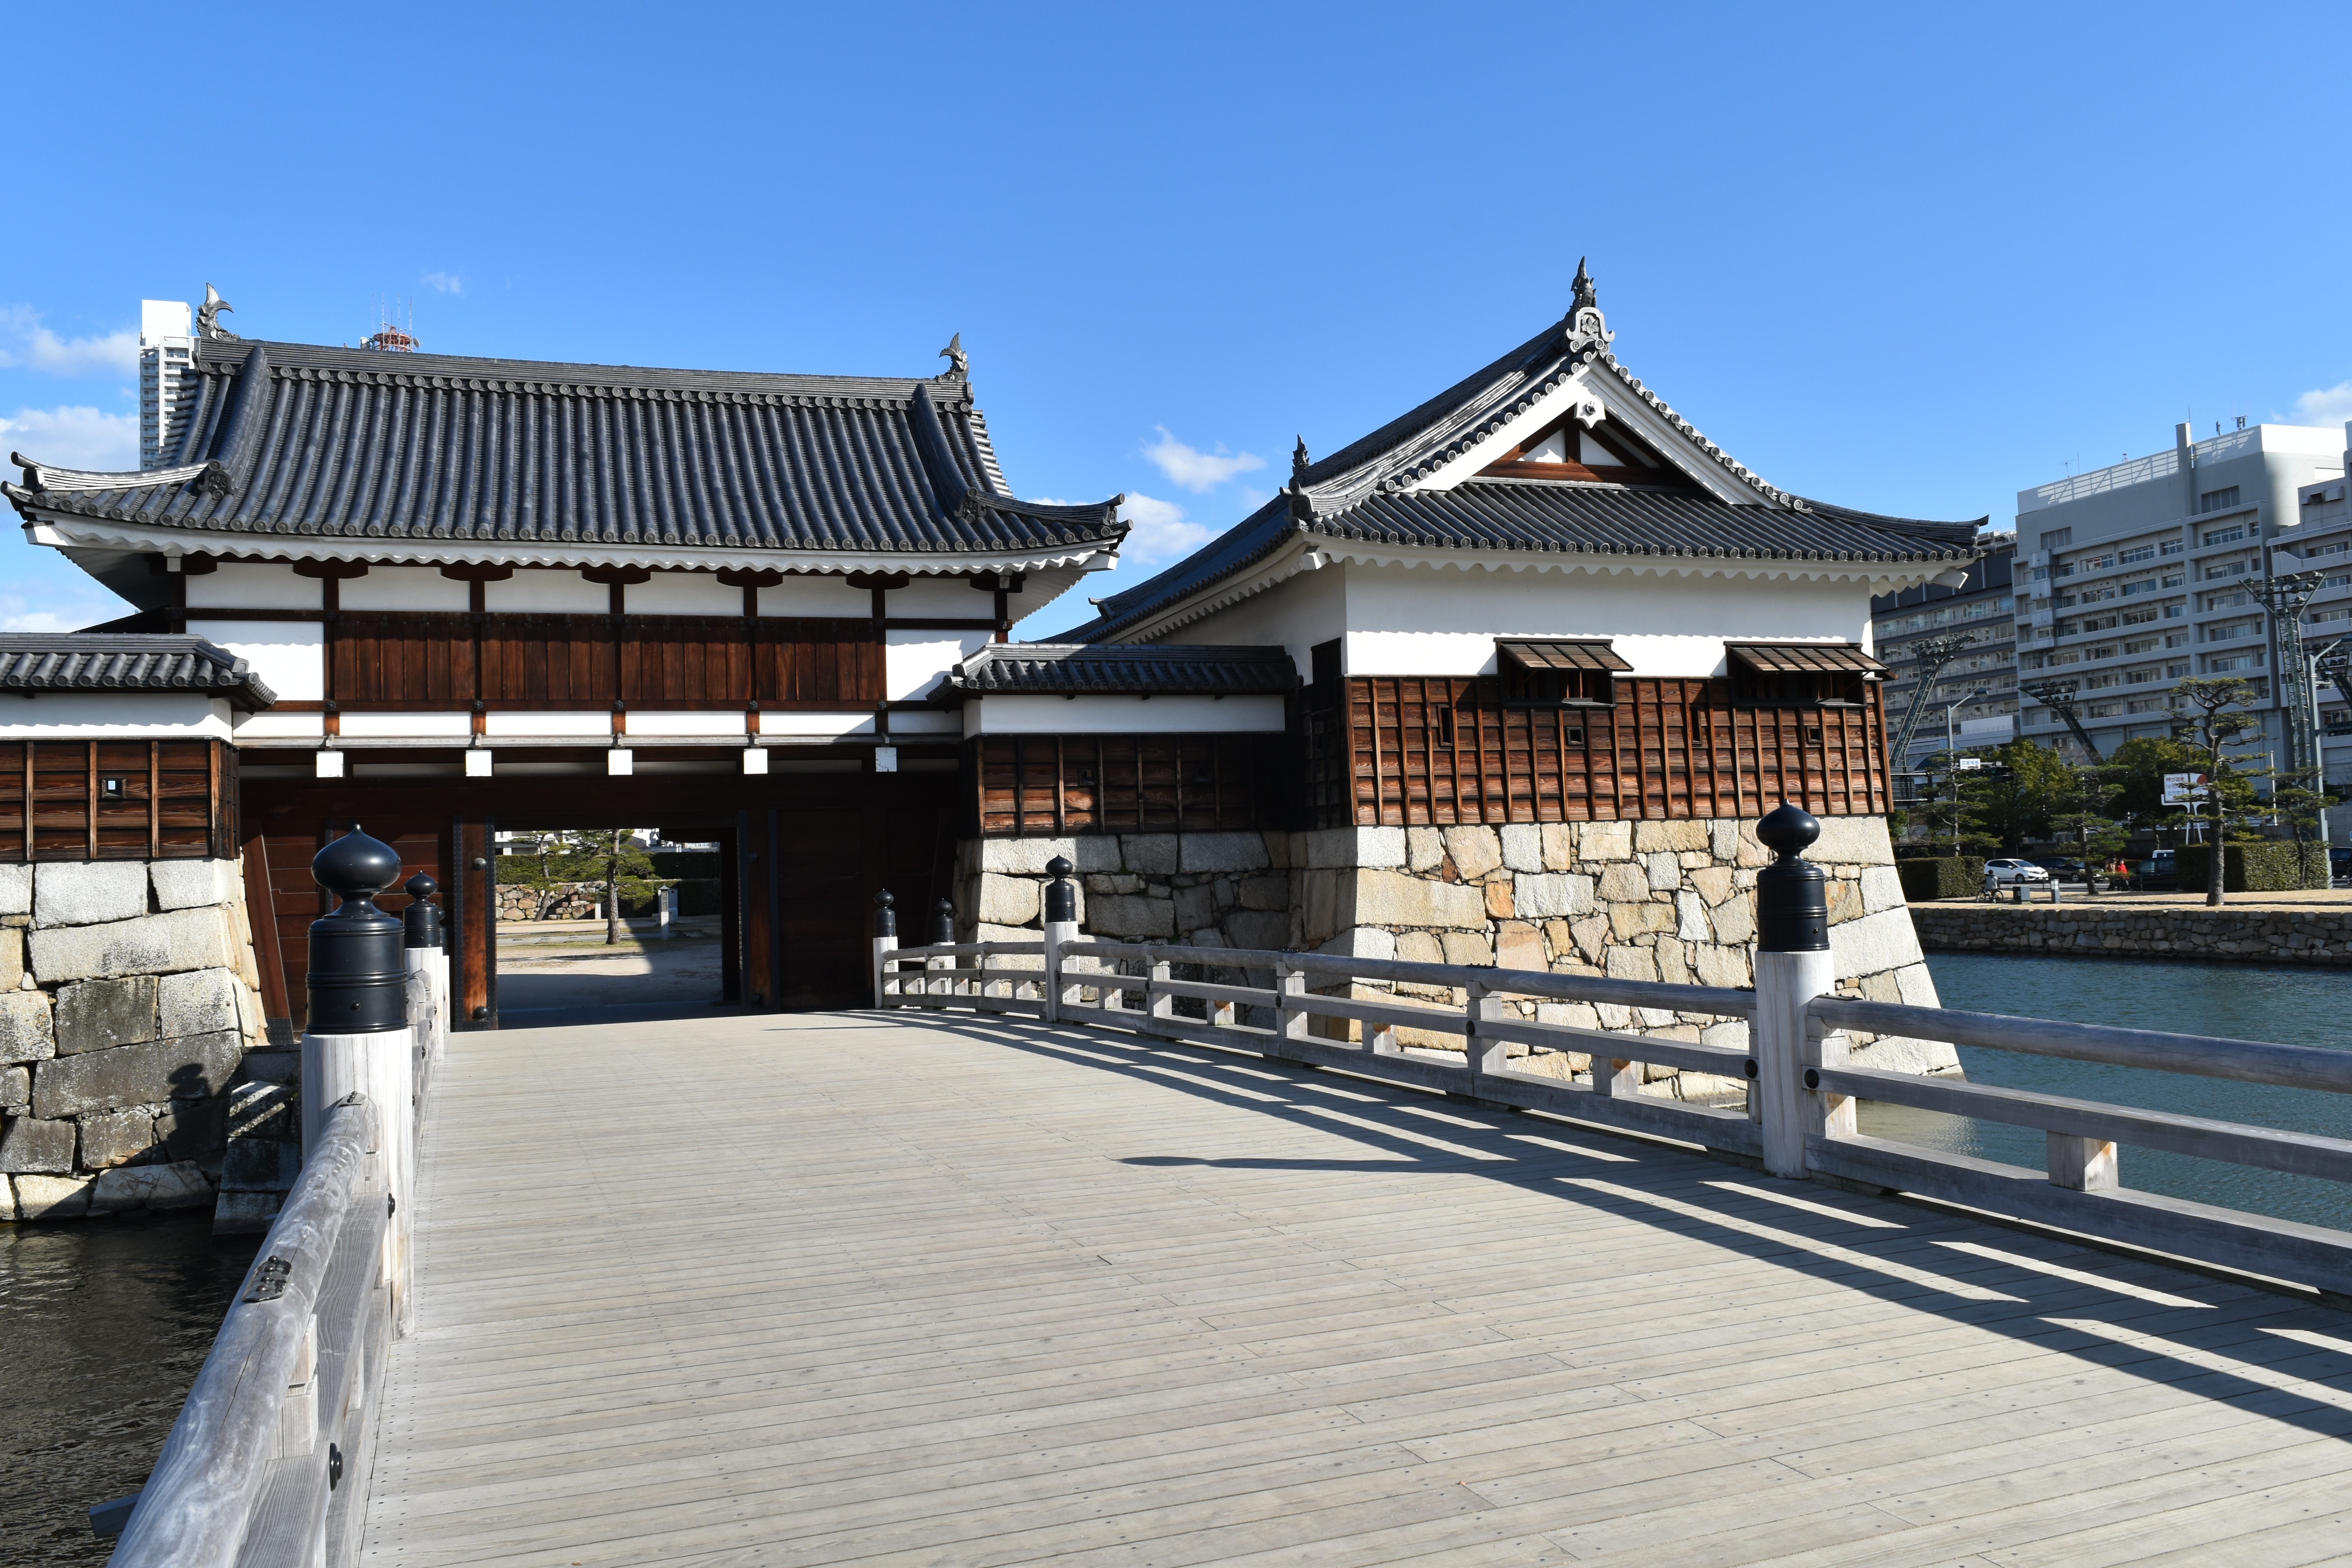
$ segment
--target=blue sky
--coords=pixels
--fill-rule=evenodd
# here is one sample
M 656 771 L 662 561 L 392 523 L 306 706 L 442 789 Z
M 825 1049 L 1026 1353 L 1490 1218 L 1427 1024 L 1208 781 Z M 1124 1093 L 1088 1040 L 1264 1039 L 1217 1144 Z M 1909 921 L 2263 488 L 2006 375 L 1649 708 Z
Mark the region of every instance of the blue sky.
M 434 353 L 819 373 L 927 375 L 959 330 L 1010 478 L 1024 495 L 1081 500 L 1127 491 L 1139 527 L 1119 584 L 1241 517 L 1281 480 L 1294 436 L 1328 452 L 1559 318 L 1579 256 L 1589 253 L 1622 360 L 1732 454 L 1785 489 L 1922 518 L 2011 518 L 2017 488 L 2168 446 L 2174 421 L 2352 417 L 2352 343 L 2339 61 L 2347 12 L 2337 6 L 1386 7 L 1376 5 L 563 7 L 206 8 L 37 7 L 13 17 L 11 134 L 0 152 L 16 230 L 0 263 L 0 439 L 48 461 L 134 464 L 136 302 L 222 289 L 245 335 L 355 342 L 391 299 Z M 10 530 L 0 533 L 0 626 L 75 626 L 115 614 L 110 595 Z M 1023 629 L 1040 636 L 1081 616 L 1058 606 Z

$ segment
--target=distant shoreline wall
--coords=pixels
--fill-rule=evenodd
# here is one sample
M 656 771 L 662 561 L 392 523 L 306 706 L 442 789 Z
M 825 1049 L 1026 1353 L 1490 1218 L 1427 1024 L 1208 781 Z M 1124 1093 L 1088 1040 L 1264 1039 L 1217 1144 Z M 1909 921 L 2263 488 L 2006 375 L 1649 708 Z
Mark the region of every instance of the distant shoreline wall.
M 2176 959 L 2352 966 L 2352 909 L 2247 909 L 2135 905 L 2101 907 L 2095 901 L 2058 906 L 2011 906 L 1969 902 L 1914 904 L 1909 912 L 1920 943 L 1929 952 L 1994 952 L 2054 956 Z

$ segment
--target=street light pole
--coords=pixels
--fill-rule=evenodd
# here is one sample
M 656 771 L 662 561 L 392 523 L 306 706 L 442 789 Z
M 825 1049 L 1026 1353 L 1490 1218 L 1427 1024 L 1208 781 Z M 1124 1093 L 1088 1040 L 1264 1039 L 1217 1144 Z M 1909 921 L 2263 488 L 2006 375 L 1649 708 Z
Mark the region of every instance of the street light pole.
M 1958 708 L 1988 695 L 1988 689 L 1979 689 L 1945 706 L 1947 731 L 1946 754 L 1948 781 L 1951 791 L 1952 813 L 1950 832 L 1952 855 L 1957 858 L 1959 852 L 1959 799 L 1957 775 L 1958 771 L 1954 719 Z

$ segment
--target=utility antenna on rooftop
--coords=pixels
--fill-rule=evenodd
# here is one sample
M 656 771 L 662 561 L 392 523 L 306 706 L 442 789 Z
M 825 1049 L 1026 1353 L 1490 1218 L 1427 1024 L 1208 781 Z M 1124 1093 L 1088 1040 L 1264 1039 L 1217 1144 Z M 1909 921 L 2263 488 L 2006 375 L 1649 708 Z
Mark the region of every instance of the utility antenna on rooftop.
M 394 301 L 390 309 L 380 306 L 375 312 L 379 324 L 377 331 L 362 341 L 362 347 L 382 352 L 415 353 L 421 345 L 414 332 L 414 298 L 404 302 Z M 406 324 L 405 329 L 395 321 L 404 303 Z

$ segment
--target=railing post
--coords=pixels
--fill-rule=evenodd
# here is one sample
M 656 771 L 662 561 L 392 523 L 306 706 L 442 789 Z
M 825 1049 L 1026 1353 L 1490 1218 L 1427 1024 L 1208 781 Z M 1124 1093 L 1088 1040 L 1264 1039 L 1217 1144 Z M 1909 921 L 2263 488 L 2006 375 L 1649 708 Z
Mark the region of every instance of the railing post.
M 410 1293 L 410 1243 L 413 1228 L 416 1088 L 413 1030 L 408 1014 L 404 923 L 376 907 L 375 896 L 399 878 L 399 853 L 354 827 L 321 849 L 311 863 L 314 881 L 341 900 L 336 911 L 314 922 L 310 929 L 307 1022 L 300 1046 L 302 1145 L 306 1162 L 315 1149 L 335 1105 L 355 1091 L 374 1104 L 374 1163 L 367 1190 L 390 1194 L 390 1221 L 384 1234 L 384 1265 L 394 1332 L 404 1335 L 415 1320 Z
M 1812 998 L 1834 989 L 1835 962 L 1829 944 L 1825 873 L 1800 857 L 1820 834 L 1819 821 L 1798 806 L 1784 804 L 1758 823 L 1757 837 L 1780 858 L 1759 873 L 1756 893 L 1759 938 L 1756 963 L 1756 1010 L 1751 1037 L 1762 1110 L 1762 1145 L 1766 1169 L 1774 1175 L 1801 1179 L 1806 1173 L 1805 1140 L 1811 1110 L 1802 1077 L 1808 1057 L 1815 1055 L 1808 1037 L 1807 1007 Z
M 1150 1020 L 1172 1020 L 1175 997 L 1164 989 L 1172 978 L 1172 964 L 1150 953 L 1148 950 L 1146 956 L 1149 962 L 1149 988 L 1146 993 L 1146 1011 Z
M 951 899 L 941 898 L 934 905 L 931 945 L 952 946 L 957 939 L 955 909 Z M 956 982 L 950 977 L 942 987 L 926 974 L 924 978 L 911 983 L 924 995 L 955 993 Z M 955 968 L 959 961 L 953 953 L 929 957 L 922 961 L 923 971 Z M 904 994 L 909 984 L 903 976 L 907 973 L 901 965 L 900 992 Z
M 1466 1000 L 1465 1026 L 1466 1061 L 1473 1074 L 1500 1074 L 1507 1068 L 1507 1042 L 1500 1038 L 1491 1038 L 1481 1029 L 1482 1023 L 1499 1020 L 1503 1003 L 1488 994 L 1483 986 L 1473 985 L 1465 988 Z
M 889 955 L 898 947 L 893 894 L 886 888 L 876 894 L 872 945 L 872 966 L 874 1005 L 878 1008 L 890 1007 L 893 984 Z
M 431 985 L 435 1005 L 427 1038 L 417 1042 L 426 1064 L 439 1061 L 446 1040 L 447 992 L 446 941 L 441 910 L 430 900 L 440 886 L 430 875 L 419 872 L 403 885 L 411 901 L 403 913 L 404 959 L 411 973 L 424 973 Z
M 1277 1000 L 1276 1035 L 1277 1039 L 1287 1041 L 1307 1039 L 1311 1015 L 1300 1008 Z M 1276 972 L 1276 990 L 1279 998 L 1303 996 L 1307 991 L 1307 975 L 1284 961 L 1278 961 Z
M 1070 880 L 1076 868 L 1068 858 L 1057 856 L 1049 861 L 1046 869 L 1050 879 L 1044 892 L 1043 936 L 1045 973 L 1044 1017 L 1048 1024 L 1058 1023 L 1064 997 L 1062 944 L 1078 938 L 1075 884 Z

